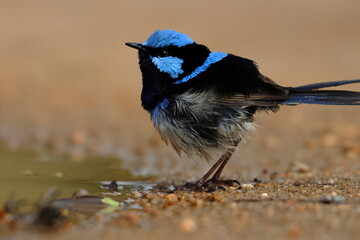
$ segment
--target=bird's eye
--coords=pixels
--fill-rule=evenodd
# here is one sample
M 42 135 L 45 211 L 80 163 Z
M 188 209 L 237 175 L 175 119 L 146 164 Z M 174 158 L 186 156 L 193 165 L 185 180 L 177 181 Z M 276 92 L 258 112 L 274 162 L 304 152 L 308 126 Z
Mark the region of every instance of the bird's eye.
M 169 52 L 163 49 L 164 50 L 160 50 L 158 53 L 159 58 L 160 57 L 164 57 L 168 56 Z

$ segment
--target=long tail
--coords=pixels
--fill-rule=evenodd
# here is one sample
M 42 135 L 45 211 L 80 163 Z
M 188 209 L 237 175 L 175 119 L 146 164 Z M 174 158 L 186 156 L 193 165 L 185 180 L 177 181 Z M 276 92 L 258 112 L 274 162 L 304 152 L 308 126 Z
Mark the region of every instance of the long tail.
M 360 92 L 349 91 L 337 90 L 319 90 L 319 89 L 344 85 L 356 83 L 360 83 L 360 79 L 355 79 L 353 80 L 348 80 L 328 82 L 318 83 L 296 87 L 289 89 L 289 98 L 282 103 L 285 104 L 293 105 L 300 104 L 311 104 L 334 105 L 360 105 Z

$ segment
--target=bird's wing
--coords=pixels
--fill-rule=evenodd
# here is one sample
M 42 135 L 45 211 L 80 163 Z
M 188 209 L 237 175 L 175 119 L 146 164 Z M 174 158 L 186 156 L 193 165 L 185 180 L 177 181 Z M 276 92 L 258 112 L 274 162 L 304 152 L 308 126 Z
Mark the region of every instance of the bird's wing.
M 246 95 L 242 94 L 226 95 L 218 95 L 218 96 L 215 101 L 223 105 L 241 106 L 245 107 L 252 106 L 267 107 L 278 106 L 282 102 L 288 99 L 288 97 L 286 96 L 276 96 L 271 94 L 263 93 L 252 93 L 254 94 Z
M 216 76 L 212 82 L 218 97 L 217 100 L 221 103 L 227 105 L 250 106 L 270 107 L 278 105 L 289 97 L 289 88 L 283 87 L 277 84 L 269 78 L 261 74 L 253 61 L 233 55 L 229 55 L 211 71 L 207 72 Z M 217 76 L 214 72 L 219 72 L 222 74 Z
M 204 71 L 198 74 L 193 78 L 178 84 L 173 84 L 171 90 L 170 94 L 180 94 L 189 91 L 200 92 L 213 91 L 217 97 L 216 101 L 223 105 L 268 107 L 277 106 L 282 101 L 287 100 L 289 93 L 289 89 L 278 85 L 273 81 L 260 73 L 255 63 L 248 59 L 229 54 L 220 61 L 212 64 Z

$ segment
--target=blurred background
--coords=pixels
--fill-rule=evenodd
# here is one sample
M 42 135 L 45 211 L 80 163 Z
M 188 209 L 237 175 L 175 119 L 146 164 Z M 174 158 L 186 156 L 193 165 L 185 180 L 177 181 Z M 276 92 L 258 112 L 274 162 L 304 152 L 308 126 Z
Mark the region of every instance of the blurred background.
M 58 1 L 36 0 L 32 1 L 0 0 L 0 139 L 6 149 L 32 148 L 47 156 L 66 155 L 72 161 L 82 161 L 90 156 L 113 157 L 120 162 L 121 166 L 135 175 L 167 177 L 196 178 L 203 174 L 211 165 L 198 159 L 181 158 L 169 147 L 164 144 L 154 129 L 147 112 L 140 107 L 141 74 L 138 68 L 137 52 L 123 45 L 126 41 L 143 42 L 156 29 L 173 29 L 188 34 L 193 40 L 206 45 L 213 51 L 228 52 L 255 60 L 263 73 L 281 85 L 293 86 L 317 82 L 360 78 L 360 1 L 320 0 L 289 1 L 285 0 L 217 1 L 115 1 L 71 0 Z M 247 178 L 258 177 L 265 172 L 284 171 L 295 162 L 304 162 L 316 171 L 324 170 L 326 174 L 360 174 L 360 134 L 359 130 L 360 109 L 356 107 L 300 106 L 283 108 L 276 114 L 258 114 L 255 118 L 260 130 L 253 134 L 250 140 L 240 146 L 225 173 L 229 177 Z M 360 90 L 359 84 L 346 87 L 352 90 Z

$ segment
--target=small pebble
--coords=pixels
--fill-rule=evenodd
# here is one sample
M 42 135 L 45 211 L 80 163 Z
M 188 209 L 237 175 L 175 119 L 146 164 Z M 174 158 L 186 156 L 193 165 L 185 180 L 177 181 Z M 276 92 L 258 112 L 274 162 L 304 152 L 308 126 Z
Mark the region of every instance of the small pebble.
M 262 193 L 261 196 L 263 199 L 268 198 L 269 194 L 268 196 L 268 193 Z
M 103 187 L 107 188 L 111 191 L 116 191 L 118 188 L 118 184 L 117 186 L 116 180 L 111 181 L 109 184 L 105 184 Z
M 72 195 L 72 197 L 77 198 L 83 197 L 86 196 L 90 196 L 89 192 L 85 189 L 77 189 Z
M 295 162 L 291 164 L 290 169 L 292 172 L 301 173 L 308 173 L 310 171 L 310 167 L 306 164 L 301 162 Z
M 165 198 L 168 202 L 172 202 L 173 203 L 178 202 L 178 197 L 173 193 L 166 195 Z
M 254 189 L 254 185 L 252 184 L 242 184 L 241 183 L 240 188 L 246 190 Z
M 258 179 L 259 178 L 255 178 L 253 179 L 254 183 L 261 183 L 263 181 Z
M 197 225 L 195 221 L 193 220 L 195 219 L 190 218 L 186 218 L 181 221 L 180 226 L 181 231 L 190 233 L 195 231 L 197 227 Z
M 335 203 L 336 204 L 344 204 L 346 200 L 346 198 L 340 195 L 325 195 L 327 196 L 323 196 L 321 200 L 322 203 L 327 204 Z
M 135 199 L 137 199 L 141 197 L 143 195 L 141 193 L 137 192 L 133 192 L 133 196 L 131 196 Z
M 191 206 L 195 206 L 199 208 L 201 208 L 203 205 L 204 201 L 202 199 L 198 199 L 192 198 L 190 201 Z

